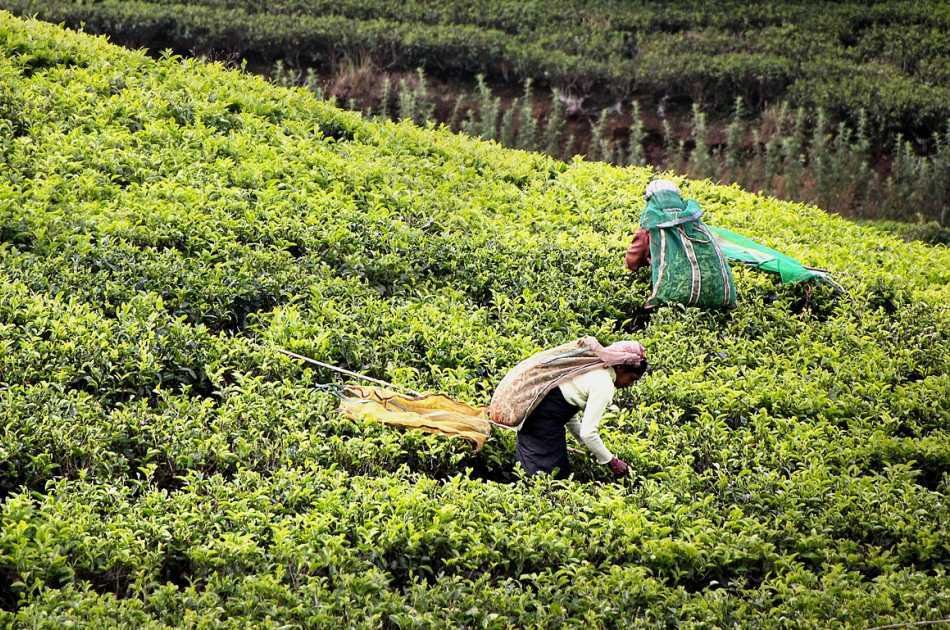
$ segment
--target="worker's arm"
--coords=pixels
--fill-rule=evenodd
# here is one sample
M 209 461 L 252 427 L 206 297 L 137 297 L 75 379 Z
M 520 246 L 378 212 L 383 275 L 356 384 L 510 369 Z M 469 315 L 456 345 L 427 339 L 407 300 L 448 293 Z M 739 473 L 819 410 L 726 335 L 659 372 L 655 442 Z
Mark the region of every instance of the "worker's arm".
M 571 419 L 567 424 L 566 427 L 571 433 L 576 438 L 580 441 L 581 419 L 583 412 L 581 411 L 574 415 Z
M 630 271 L 634 272 L 645 266 L 650 264 L 649 232 L 645 229 L 641 228 L 636 233 L 633 240 L 627 250 L 625 257 L 625 264 Z
M 615 389 L 610 373 L 605 370 L 596 370 L 583 375 L 577 384 L 588 389 L 588 397 L 579 424 L 576 415 L 567 426 L 594 456 L 598 464 L 607 464 L 615 457 L 605 446 L 599 434 L 599 425 L 603 415 L 613 398 Z M 577 427 L 570 427 L 571 423 L 578 423 Z

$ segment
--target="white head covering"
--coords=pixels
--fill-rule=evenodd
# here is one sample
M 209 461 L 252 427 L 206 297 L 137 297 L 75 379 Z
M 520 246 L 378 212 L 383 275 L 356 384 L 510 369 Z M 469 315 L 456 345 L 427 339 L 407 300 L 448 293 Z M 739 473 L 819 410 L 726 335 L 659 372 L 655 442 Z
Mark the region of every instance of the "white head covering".
M 677 186 L 673 181 L 665 179 L 654 179 L 647 186 L 645 194 L 645 199 L 648 200 L 655 193 L 659 191 L 669 191 L 681 194 Z

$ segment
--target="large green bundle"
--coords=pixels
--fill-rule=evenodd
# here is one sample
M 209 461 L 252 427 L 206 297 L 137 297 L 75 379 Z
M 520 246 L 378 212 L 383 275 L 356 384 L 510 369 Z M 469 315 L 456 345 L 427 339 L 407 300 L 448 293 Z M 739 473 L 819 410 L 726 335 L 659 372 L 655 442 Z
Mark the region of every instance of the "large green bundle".
M 708 230 L 714 235 L 716 243 L 727 259 L 738 261 L 761 270 L 774 273 L 779 275 L 783 283 L 792 284 L 815 279 L 833 283 L 826 272 L 805 266 L 793 258 L 768 247 L 764 246 L 745 236 L 726 229 L 708 225 Z
M 677 192 L 663 190 L 652 194 L 640 219 L 641 227 L 649 231 L 653 290 L 647 302 L 648 306 L 676 303 L 692 306 L 716 307 L 721 306 L 731 307 L 735 305 L 736 296 L 734 280 L 727 261 L 712 234 L 701 219 L 702 211 L 694 200 L 685 201 Z

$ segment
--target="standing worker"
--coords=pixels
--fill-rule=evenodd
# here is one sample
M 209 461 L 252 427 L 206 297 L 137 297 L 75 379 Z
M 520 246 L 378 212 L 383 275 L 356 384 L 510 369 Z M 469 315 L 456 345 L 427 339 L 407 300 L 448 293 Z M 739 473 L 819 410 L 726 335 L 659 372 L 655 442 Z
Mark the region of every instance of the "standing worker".
M 615 476 L 628 475 L 629 466 L 606 448 L 599 434 L 600 421 L 617 388 L 628 387 L 641 378 L 648 368 L 643 346 L 637 342 L 623 341 L 604 347 L 594 337 L 586 337 L 536 354 L 520 363 L 507 374 L 496 390 L 489 407 L 489 416 L 493 422 L 514 428 L 518 431 L 516 453 L 517 459 L 529 475 L 544 472 L 564 478 L 570 474 L 565 428 L 573 433 L 594 456 L 598 463 L 607 465 Z

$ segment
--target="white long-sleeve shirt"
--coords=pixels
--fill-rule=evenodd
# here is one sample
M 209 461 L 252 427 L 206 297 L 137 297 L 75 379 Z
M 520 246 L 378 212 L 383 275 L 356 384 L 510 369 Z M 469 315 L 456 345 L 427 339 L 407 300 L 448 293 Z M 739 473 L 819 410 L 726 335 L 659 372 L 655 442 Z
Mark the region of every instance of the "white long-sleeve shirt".
M 612 401 L 615 391 L 615 371 L 611 368 L 601 368 L 584 373 L 559 385 L 560 390 L 566 401 L 582 409 L 565 426 L 577 437 L 594 456 L 598 464 L 605 464 L 612 460 L 614 456 L 605 446 L 599 434 L 599 425 L 606 408 Z

